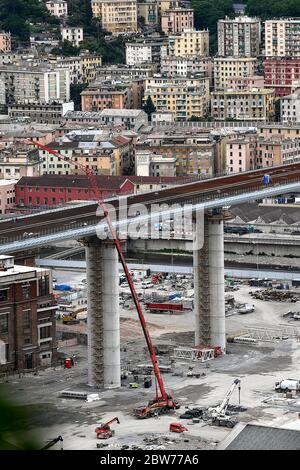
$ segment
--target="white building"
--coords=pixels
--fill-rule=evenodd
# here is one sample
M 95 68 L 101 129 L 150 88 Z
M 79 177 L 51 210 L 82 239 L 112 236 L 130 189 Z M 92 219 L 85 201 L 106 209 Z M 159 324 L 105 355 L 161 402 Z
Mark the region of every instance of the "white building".
M 160 70 L 161 74 L 169 76 L 179 76 L 186 77 L 199 74 L 203 76 L 208 77 L 211 79 L 212 75 L 212 59 L 209 57 L 202 57 L 197 55 L 187 56 L 181 57 L 173 55 L 169 55 L 161 58 L 161 68 Z
M 83 28 L 81 27 L 65 27 L 61 29 L 62 41 L 66 40 L 72 43 L 73 45 L 74 46 L 79 47 L 80 44 L 83 40 Z
M 142 110 L 138 109 L 104 109 L 99 113 L 101 117 L 102 122 L 108 125 L 122 126 L 128 129 L 135 129 L 137 130 L 144 125 L 148 125 L 148 117 L 146 113 Z
M 131 66 L 148 63 L 159 63 L 161 58 L 167 55 L 168 47 L 166 42 L 160 42 L 162 41 L 154 42 L 148 42 L 144 41 L 142 42 L 136 42 L 126 43 L 126 64 Z
M 290 95 L 282 97 L 280 101 L 280 121 L 285 124 L 290 123 L 299 123 L 300 121 L 300 93 L 295 93 Z
M 166 177 L 172 177 L 176 176 L 176 158 L 174 157 L 166 156 L 155 154 L 150 150 L 142 150 L 136 150 L 135 158 L 136 172 L 136 176 L 143 176 Z
M 300 38 L 300 18 L 282 18 L 265 21 L 265 53 L 266 57 L 300 57 L 300 50 L 299 46 Z
M 57 17 L 66 17 L 68 14 L 68 4 L 66 0 L 51 0 L 46 2 L 46 7 L 52 15 L 56 16 Z

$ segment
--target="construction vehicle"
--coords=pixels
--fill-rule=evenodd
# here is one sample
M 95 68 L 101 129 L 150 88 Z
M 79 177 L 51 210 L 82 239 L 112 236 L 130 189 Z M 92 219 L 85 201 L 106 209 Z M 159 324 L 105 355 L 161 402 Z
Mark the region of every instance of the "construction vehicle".
M 57 442 L 61 442 L 60 449 L 61 450 L 63 450 L 63 440 L 62 436 L 59 435 L 58 437 L 50 441 L 43 447 L 39 450 L 46 450 L 50 448 L 56 444 Z
M 171 432 L 180 433 L 188 431 L 188 429 L 180 423 L 171 423 L 169 427 L 169 431 Z
M 135 389 L 140 387 L 138 383 L 134 382 L 133 383 L 129 383 L 129 388 L 135 388 Z
M 292 379 L 284 379 L 286 380 L 279 381 L 275 383 L 275 391 L 278 392 L 282 392 L 299 391 L 300 389 L 300 380 Z
M 99 206 L 103 212 L 103 218 L 105 219 L 113 241 L 118 253 L 120 261 L 122 265 L 139 318 L 148 349 L 153 367 L 154 374 L 156 382 L 156 394 L 155 399 L 151 400 L 146 406 L 138 407 L 134 412 L 135 416 L 139 418 L 146 418 L 159 413 L 164 413 L 179 408 L 178 404 L 166 390 L 165 385 L 160 370 L 155 352 L 148 329 L 138 296 L 129 270 L 123 254 L 119 239 L 110 217 L 109 213 L 103 200 L 101 191 L 98 185 L 96 176 L 90 168 L 80 164 L 70 157 L 64 156 L 58 152 L 31 139 L 29 142 L 50 154 L 55 156 L 61 160 L 69 163 L 85 173 L 88 178 Z
M 223 426 L 230 427 L 230 428 L 234 427 L 236 423 L 236 419 L 232 415 L 226 414 L 230 398 L 236 387 L 239 386 L 239 393 L 240 391 L 240 385 L 241 381 L 239 379 L 235 379 L 233 383 L 228 391 L 225 396 L 221 404 L 214 408 L 209 408 L 208 411 L 213 425 Z
M 77 319 L 77 312 L 67 311 L 62 314 L 62 323 L 65 324 L 79 324 L 81 320 Z
M 103 424 L 101 423 L 95 430 L 95 431 L 97 435 L 97 439 L 107 439 L 113 437 L 113 436 L 115 433 L 115 431 L 110 428 L 110 425 L 114 422 L 116 421 L 119 425 L 120 423 L 118 417 L 114 417 L 114 418 L 107 422 Z

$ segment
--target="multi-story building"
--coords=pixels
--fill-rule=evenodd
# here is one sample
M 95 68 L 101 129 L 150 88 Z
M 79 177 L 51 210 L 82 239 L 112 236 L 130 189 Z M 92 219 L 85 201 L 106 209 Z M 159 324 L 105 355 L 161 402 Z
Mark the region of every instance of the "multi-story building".
M 298 93 L 293 93 L 295 94 L 288 95 L 281 98 L 280 103 L 280 122 L 285 123 L 299 123 L 300 121 L 300 94 Z
M 133 42 L 126 43 L 126 64 L 131 66 L 140 65 L 146 63 L 154 63 L 159 64 L 161 57 L 167 56 L 168 48 L 168 44 L 166 40 L 159 38 L 158 40 L 152 41 L 154 40 L 148 41 L 144 39 Z
M 265 21 L 265 53 L 266 57 L 300 57 L 300 18 L 281 18 L 279 19 L 274 19 Z
M 161 65 L 160 70 L 162 75 L 171 76 L 169 77 L 176 76 L 188 77 L 195 76 L 193 77 L 200 76 L 208 77 L 212 82 L 212 59 L 209 57 L 202 57 L 197 55 L 180 57 L 169 55 L 161 58 Z
M 18 180 L 24 176 L 40 176 L 40 164 L 38 152 L 34 150 L 27 151 L 17 150 L 12 147 L 11 148 L 1 149 L 0 152 L 0 179 L 7 180 Z
M 15 186 L 17 182 L 17 180 L 10 180 L 0 179 L 0 214 L 4 214 L 9 213 L 12 208 L 14 207 L 15 203 Z
M 98 85 L 96 81 L 95 83 L 87 87 L 81 94 L 81 101 L 82 111 L 94 112 L 98 112 L 108 108 L 117 109 L 128 109 L 132 108 L 132 89 L 129 85 L 110 82 L 106 83 L 102 82 Z
M 168 39 L 169 47 L 169 54 L 175 56 L 184 57 L 193 55 L 202 56 L 209 56 L 209 30 L 204 30 L 198 31 L 194 28 L 186 29 L 176 35 L 169 35 Z
M 274 104 L 275 98 L 275 91 L 271 89 L 262 89 L 254 88 L 256 89 L 216 91 L 211 93 L 211 114 L 214 120 L 235 120 L 258 121 L 270 121 L 274 119 L 275 115 L 275 108 Z
M 0 31 L 0 52 L 5 53 L 7 53 L 11 51 L 11 34 L 10 32 L 6 32 Z
M 114 127 L 118 126 L 127 129 L 139 130 L 143 125 L 148 125 L 148 116 L 143 110 L 137 109 L 105 109 L 100 112 L 81 112 L 83 111 L 68 112 L 64 117 L 64 123 L 67 124 L 92 125 Z
M 68 14 L 68 2 L 65 0 L 50 0 L 46 2 L 46 7 L 52 15 L 56 16 L 57 17 L 66 17 Z
M 209 78 L 203 78 L 192 79 L 185 78 L 172 78 L 156 77 L 145 81 L 144 103 L 150 95 L 157 112 L 164 111 L 169 111 L 173 113 L 176 120 L 181 121 L 189 120 L 192 116 L 199 117 L 204 117 L 208 111 L 209 101 Z
M 38 103 L 43 102 L 48 103 L 57 100 L 64 102 L 69 102 L 70 98 L 70 75 L 69 70 L 64 69 L 52 68 L 12 66 L 0 66 L 0 79 L 3 85 L 4 93 L 0 91 L 0 104 L 8 105 L 12 103 Z
M 33 122 L 37 122 L 41 124 L 61 124 L 63 116 L 68 112 L 74 110 L 74 102 L 62 103 L 55 101 L 56 102 L 42 103 L 15 103 L 8 106 L 8 115 L 13 118 L 25 118 Z
M 266 168 L 279 165 L 294 163 L 300 162 L 300 138 L 292 139 L 277 135 L 269 139 L 259 137 L 257 142 L 256 155 L 256 168 Z
M 300 58 L 295 58 L 281 57 L 279 58 L 273 58 L 267 59 L 264 63 L 264 70 L 265 86 L 270 87 L 275 89 L 276 97 L 286 96 L 294 92 L 296 88 L 300 86 Z
M 229 138 L 226 144 L 226 173 L 238 173 L 255 169 L 256 161 L 256 145 L 257 135 L 244 135 L 239 137 L 234 136 L 233 138 Z
M 256 57 L 260 54 L 260 49 L 261 27 L 259 18 L 252 18 L 245 16 L 241 16 L 233 19 L 227 18 L 218 20 L 218 55 L 225 57 Z
M 135 154 L 135 173 L 137 176 L 141 176 L 172 177 L 176 177 L 176 159 L 174 156 L 172 157 L 154 154 L 151 150 L 145 150 L 137 150 Z
M 150 0 L 146 0 L 146 1 L 137 3 L 137 14 L 138 18 L 143 18 L 144 20 L 145 25 L 157 25 L 159 20 L 158 17 L 158 5 L 157 1 Z
M 264 77 L 262 76 L 251 76 L 247 77 L 229 77 L 228 80 L 227 84 L 229 89 L 241 90 L 245 89 L 258 88 L 264 88 L 265 86 Z
M 161 27 L 162 31 L 165 35 L 181 33 L 185 29 L 190 29 L 194 27 L 194 10 L 192 9 L 178 7 L 173 9 L 167 10 L 161 14 Z
M 256 58 L 230 57 L 215 57 L 214 60 L 214 90 L 220 90 L 228 88 L 228 79 L 231 77 L 247 77 L 255 75 L 257 69 L 258 63 Z
M 83 40 L 83 28 L 81 27 L 73 27 L 67 26 L 69 27 L 63 27 L 61 30 L 62 41 L 66 40 L 72 43 L 73 46 L 78 47 L 80 46 L 80 44 Z
M 137 32 L 137 0 L 92 0 L 91 4 L 92 6 L 93 16 L 99 19 L 103 30 L 118 34 L 123 33 Z
M 96 79 L 98 71 L 102 65 L 102 56 L 96 54 L 92 54 L 84 52 L 80 54 L 80 60 L 82 77 L 82 81 L 85 83 L 90 83 Z
M 47 269 L 26 266 L 16 265 L 12 256 L 1 255 L 0 260 L 0 368 L 1 372 L 16 370 L 32 369 L 44 365 L 50 365 L 57 360 L 56 325 L 55 315 L 57 307 L 54 303 L 52 289 L 52 280 L 51 271 Z

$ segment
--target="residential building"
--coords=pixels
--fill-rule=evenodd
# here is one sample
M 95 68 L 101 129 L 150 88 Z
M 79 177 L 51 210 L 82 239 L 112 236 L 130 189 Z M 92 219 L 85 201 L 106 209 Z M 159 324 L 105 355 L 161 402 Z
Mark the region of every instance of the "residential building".
M 0 260 L 0 372 L 16 370 L 33 369 L 43 365 L 50 365 L 57 360 L 56 323 L 55 315 L 57 307 L 53 299 L 51 271 L 47 269 L 16 265 L 12 256 L 1 255 Z
M 82 81 L 85 83 L 90 83 L 94 81 L 97 77 L 98 70 L 99 70 L 102 65 L 102 56 L 96 54 L 92 54 L 87 52 L 82 52 L 80 55 L 80 60 L 82 77 Z
M 300 57 L 300 18 L 281 18 L 279 19 L 265 20 L 265 57 Z
M 258 63 L 256 58 L 230 57 L 215 57 L 214 60 L 214 90 L 220 90 L 228 88 L 228 79 L 231 77 L 247 77 L 255 75 L 257 69 Z
M 250 76 L 248 77 L 229 77 L 227 83 L 229 89 L 242 90 L 246 89 L 259 88 L 264 88 L 265 86 L 264 76 Z
M 55 101 L 56 102 L 42 103 L 14 103 L 8 106 L 8 115 L 13 118 L 25 118 L 32 122 L 37 122 L 43 124 L 61 124 L 63 116 L 67 113 L 74 110 L 74 102 L 62 103 Z
M 98 69 L 97 74 L 97 79 L 102 80 L 120 80 L 127 81 L 137 79 L 143 79 L 151 77 L 157 72 L 157 64 L 149 63 L 144 63 L 139 66 L 131 66 L 123 64 L 111 65 L 105 65 Z
M 211 114 L 214 120 L 224 120 L 269 121 L 273 120 L 275 116 L 275 109 L 274 105 L 275 95 L 275 91 L 271 89 L 257 89 L 235 90 L 217 91 L 211 93 Z
M 295 93 L 290 95 L 285 96 L 280 99 L 280 122 L 283 123 L 295 123 L 295 124 L 300 122 L 300 95 L 299 93 Z
M 62 41 L 66 40 L 72 43 L 73 46 L 78 47 L 80 46 L 80 44 L 83 40 L 83 28 L 81 27 L 73 27 L 67 26 L 69 27 L 63 27 L 61 30 Z
M 227 18 L 218 20 L 218 55 L 225 57 L 257 57 L 260 53 L 261 24 L 259 18 L 252 18 L 245 16 L 240 16 L 233 19 Z
M 170 124 L 174 122 L 174 117 L 172 112 L 168 111 L 163 111 L 159 112 L 156 112 L 152 113 L 151 118 L 151 122 L 154 124 L 158 124 L 163 122 L 166 123 Z
M 161 28 L 163 33 L 167 36 L 170 34 L 174 34 L 181 33 L 185 29 L 190 29 L 194 27 L 194 10 L 186 8 L 177 7 L 173 9 L 167 10 L 161 14 Z
M 13 147 L 9 148 L 1 149 L 0 152 L 0 178 L 7 181 L 18 180 L 24 176 L 32 177 L 31 176 L 40 176 L 40 164 L 39 155 L 36 150 L 18 150 Z
M 103 30 L 117 34 L 126 33 L 132 33 L 137 32 L 137 0 L 92 0 L 91 4 L 94 17 L 99 18 L 100 23 Z
M 161 58 L 161 65 L 160 70 L 161 74 L 171 77 L 181 76 L 184 77 L 195 77 L 200 76 L 209 78 L 211 85 L 212 79 L 212 59 L 209 57 L 203 57 L 196 55 L 180 57 L 181 56 L 173 56 L 169 55 Z
M 208 111 L 209 101 L 209 82 L 208 78 L 175 78 L 156 77 L 145 80 L 145 85 L 144 102 L 146 102 L 149 95 L 150 96 L 157 112 L 165 111 L 169 111 L 173 113 L 175 120 L 181 121 L 185 121 L 192 118 L 192 116 L 200 117 L 204 117 Z
M 52 15 L 53 15 L 60 18 L 62 17 L 66 17 L 68 14 L 68 2 L 65 0 L 50 0 L 46 2 L 46 7 Z
M 255 169 L 256 161 L 256 145 L 257 135 L 244 135 L 238 137 L 234 136 L 228 139 L 226 143 L 226 166 L 225 164 L 227 174 L 234 173 L 238 173 Z
M 151 150 L 137 150 L 135 154 L 135 175 L 140 176 L 173 177 L 176 176 L 176 159 L 174 156 L 172 157 L 154 154 Z
M 17 182 L 17 180 L 5 180 L 0 179 L 0 214 L 4 214 L 9 213 L 12 208 L 14 207 L 15 203 L 15 186 Z
M 297 139 L 285 138 L 282 136 L 274 136 L 269 139 L 259 137 L 257 142 L 256 157 L 256 168 L 265 168 L 280 165 L 287 164 L 296 163 L 300 162 L 300 140 L 298 137 Z
M 71 111 L 64 116 L 64 124 L 92 125 L 114 127 L 120 127 L 126 129 L 138 130 L 144 125 L 148 125 L 148 116 L 143 110 L 139 109 L 105 109 L 100 112 L 93 112 Z
M 139 2 L 137 4 L 137 17 L 140 18 L 140 17 L 144 19 L 145 26 L 146 25 L 157 25 L 159 20 L 158 17 L 158 5 L 157 1 L 149 0 L 145 0 L 147 1 Z
M 26 67 L 10 65 L 11 66 L 0 66 L 0 80 L 4 85 L 4 93 L 0 93 L 0 104 L 8 105 L 12 103 L 38 103 L 43 102 L 48 103 L 57 100 L 64 102 L 70 102 L 70 74 L 68 70 L 55 68 L 30 67 Z
M 126 64 L 130 66 L 136 66 L 141 65 L 146 63 L 159 64 L 162 57 L 166 56 L 168 51 L 168 45 L 166 39 L 160 38 L 154 41 L 153 40 L 149 41 L 144 39 L 133 42 L 126 43 Z
M 197 55 L 198 56 L 209 56 L 209 30 L 202 30 L 198 31 L 193 28 L 184 28 L 179 34 L 175 35 L 169 35 L 168 39 L 169 47 L 169 54 L 172 55 L 182 57 Z
M 88 86 L 81 94 L 81 103 L 82 111 L 95 112 L 99 112 L 106 108 L 121 109 L 128 109 L 132 108 L 132 88 L 128 85 L 120 83 L 115 83 L 111 81 L 106 82 L 100 82 L 98 86 L 97 82 L 96 82 Z
M 268 87 L 274 88 L 275 90 L 276 97 L 286 96 L 294 92 L 295 89 L 300 86 L 300 58 L 279 57 L 275 58 L 271 58 L 264 61 L 264 70 L 265 86 Z
M 5 53 L 11 52 L 11 34 L 10 32 L 6 32 L 0 31 L 0 52 Z
M 284 123 L 286 124 L 280 123 L 274 123 L 272 124 L 260 124 L 258 128 L 258 134 L 261 139 L 269 140 L 275 138 L 288 139 L 292 139 L 292 140 L 300 138 L 300 124 L 296 123 L 297 124 Z

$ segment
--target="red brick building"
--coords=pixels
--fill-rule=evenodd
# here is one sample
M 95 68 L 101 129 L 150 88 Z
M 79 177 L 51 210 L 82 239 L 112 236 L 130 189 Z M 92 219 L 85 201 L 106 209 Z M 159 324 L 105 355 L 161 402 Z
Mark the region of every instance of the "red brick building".
M 25 177 L 21 178 L 15 187 L 16 195 L 16 205 L 23 207 L 41 206 L 50 207 L 56 207 L 64 205 L 68 202 L 78 200 L 94 200 L 96 196 L 87 177 L 78 175 L 44 175 L 39 177 Z M 133 193 L 135 188 L 135 184 L 126 177 L 118 176 L 97 176 L 98 185 L 101 190 L 102 198 L 108 198 L 117 195 L 123 195 Z
M 270 88 L 275 88 L 275 97 L 285 96 L 291 94 L 295 88 L 298 88 L 300 83 L 300 57 L 298 58 L 275 58 L 267 59 L 264 63 L 264 73 L 265 87 Z M 296 81 L 299 81 L 298 86 L 296 82 Z
M 15 265 L 13 257 L 2 255 L 0 259 L 0 371 L 31 369 L 43 365 L 49 365 L 55 361 L 57 353 L 55 312 L 57 308 L 52 295 L 52 279 L 51 270 L 27 266 Z

